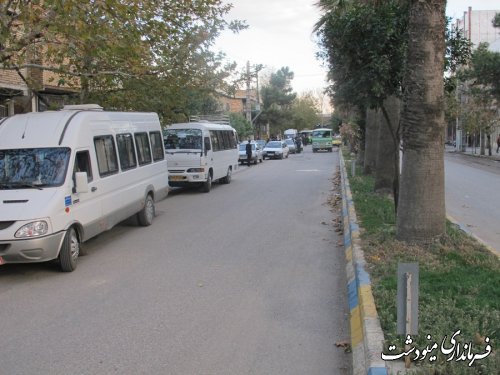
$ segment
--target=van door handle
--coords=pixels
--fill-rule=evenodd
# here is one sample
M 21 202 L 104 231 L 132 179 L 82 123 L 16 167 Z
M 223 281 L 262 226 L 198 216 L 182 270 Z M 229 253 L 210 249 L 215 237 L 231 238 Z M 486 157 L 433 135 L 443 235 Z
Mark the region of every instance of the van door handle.
M 91 190 L 91 192 L 95 192 L 97 189 L 97 187 L 92 187 Z

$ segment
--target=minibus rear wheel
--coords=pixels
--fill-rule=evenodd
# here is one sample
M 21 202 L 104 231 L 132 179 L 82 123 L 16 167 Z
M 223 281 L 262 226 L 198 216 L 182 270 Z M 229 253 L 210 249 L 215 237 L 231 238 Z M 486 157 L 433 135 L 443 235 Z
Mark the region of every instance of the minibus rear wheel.
M 141 211 L 137 214 L 137 218 L 141 226 L 148 226 L 152 224 L 154 216 L 155 216 L 155 210 L 154 201 L 151 195 L 152 194 L 148 194 L 146 198 L 144 206 Z
M 221 179 L 222 183 L 227 184 L 231 183 L 232 171 L 231 167 L 228 167 L 227 173 L 226 176 Z
M 80 249 L 80 242 L 76 230 L 71 226 L 67 231 L 64 238 L 60 251 L 59 255 L 60 267 L 63 272 L 71 272 L 75 270 L 77 266 L 77 260 L 79 255 Z

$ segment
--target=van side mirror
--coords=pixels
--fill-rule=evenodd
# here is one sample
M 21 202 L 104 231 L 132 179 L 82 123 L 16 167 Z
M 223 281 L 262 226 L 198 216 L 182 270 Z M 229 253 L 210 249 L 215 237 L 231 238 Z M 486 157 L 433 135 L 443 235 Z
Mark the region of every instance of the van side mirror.
M 76 172 L 75 175 L 75 189 L 76 193 L 87 193 L 89 190 L 89 186 L 88 181 L 87 172 Z

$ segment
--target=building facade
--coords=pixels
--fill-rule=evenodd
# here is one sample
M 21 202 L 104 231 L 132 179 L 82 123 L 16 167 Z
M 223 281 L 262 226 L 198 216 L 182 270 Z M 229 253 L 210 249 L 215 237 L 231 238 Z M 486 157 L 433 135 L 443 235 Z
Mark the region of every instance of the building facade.
M 488 49 L 492 52 L 500 53 L 500 28 L 495 28 L 492 22 L 496 15 L 500 10 L 473 10 L 471 6 L 464 13 L 462 18 L 455 20 L 455 25 L 472 44 L 473 49 L 477 48 L 480 43 L 488 43 Z M 461 126 L 458 118 L 456 124 L 448 127 L 447 139 L 456 139 L 456 150 L 465 150 L 465 146 L 480 146 L 480 140 L 486 138 L 485 134 L 468 134 Z M 490 142 L 494 142 L 500 134 L 500 125 L 496 125 L 490 134 Z M 467 94 L 462 94 L 460 97 L 461 103 L 464 104 L 468 101 Z M 497 118 L 500 119 L 499 107 L 498 109 L 498 102 L 496 108 L 497 114 Z M 462 83 L 463 87 L 467 86 L 467 83 Z

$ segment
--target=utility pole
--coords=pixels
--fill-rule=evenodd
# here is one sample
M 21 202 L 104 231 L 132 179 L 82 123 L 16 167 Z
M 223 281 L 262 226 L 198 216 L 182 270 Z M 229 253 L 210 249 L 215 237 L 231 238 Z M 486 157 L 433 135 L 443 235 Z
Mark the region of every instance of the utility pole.
M 250 69 L 250 65 L 249 61 L 247 61 L 246 70 L 246 109 L 245 107 L 246 117 L 247 121 L 252 122 L 251 109 L 251 97 L 250 86 L 251 80 Z

